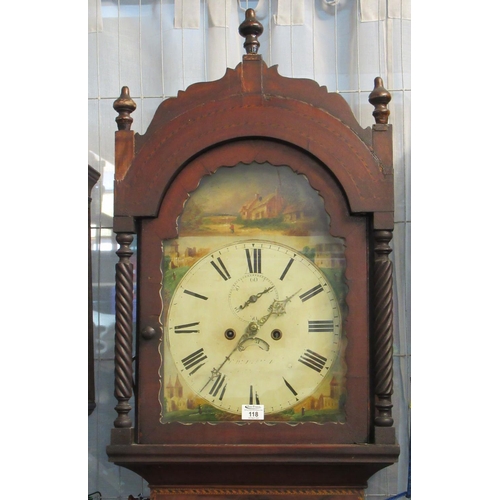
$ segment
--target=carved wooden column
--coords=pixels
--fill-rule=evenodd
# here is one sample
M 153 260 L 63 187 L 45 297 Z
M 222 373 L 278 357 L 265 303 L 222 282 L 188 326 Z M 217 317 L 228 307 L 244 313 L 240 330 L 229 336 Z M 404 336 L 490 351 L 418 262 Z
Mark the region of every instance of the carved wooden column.
M 132 396 L 133 390 L 132 351 L 133 336 L 132 332 L 133 326 L 133 264 L 129 261 L 133 253 L 130 248 L 133 238 L 133 234 L 127 233 L 119 233 L 116 238 L 120 246 L 116 253 L 120 259 L 116 266 L 116 320 L 115 343 L 115 397 L 119 401 L 115 409 L 118 414 L 113 426 L 119 428 L 132 427 L 132 422 L 128 414 L 131 409 L 129 401 Z
M 115 224 L 116 239 L 119 245 L 117 252 L 120 261 L 116 264 L 116 316 L 115 339 L 115 396 L 118 402 L 115 408 L 118 414 L 114 422 L 115 428 L 132 428 L 132 421 L 129 415 L 131 408 L 129 401 L 133 394 L 133 362 L 132 358 L 133 342 L 133 280 L 134 270 L 130 258 L 134 254 L 130 247 L 133 241 L 134 233 L 122 228 L 116 229 L 116 221 Z M 136 108 L 135 102 L 131 99 L 128 87 L 123 87 L 120 97 L 113 103 L 114 109 L 120 114 L 116 119 L 119 128 L 118 134 L 125 131 L 132 135 L 131 126 L 133 119 L 130 115 Z M 122 155 L 115 154 L 116 169 L 121 170 Z
M 393 305 L 392 282 L 393 278 L 392 263 L 388 257 L 392 250 L 389 244 L 392 238 L 392 232 L 385 230 L 375 230 L 374 235 L 375 246 L 374 251 L 374 310 L 376 311 L 374 319 L 374 331 L 375 337 L 373 345 L 375 392 L 375 413 L 374 420 L 375 426 L 384 427 L 389 427 L 393 425 L 391 396 L 393 392 Z
M 392 263 L 389 256 L 392 251 L 390 244 L 392 237 L 392 224 L 384 228 L 378 227 L 373 230 L 374 263 L 373 308 L 376 312 L 373 319 L 374 325 L 374 338 L 372 345 L 375 392 L 374 412 L 375 438 L 375 443 L 395 443 L 395 432 L 393 426 L 394 421 L 392 417 L 393 371 L 393 295 L 392 291 L 393 273 Z M 374 88 L 369 97 L 369 101 L 376 109 L 372 112 L 376 122 L 374 129 L 374 142 L 380 150 L 380 158 L 384 163 L 388 162 L 392 163 L 392 149 L 383 146 L 385 140 L 387 146 L 392 143 L 389 137 L 382 138 L 380 134 L 384 136 L 389 132 L 388 120 L 390 112 L 387 106 L 391 100 L 391 94 L 384 87 L 381 76 L 374 79 Z M 388 171 L 386 166 L 383 171 Z

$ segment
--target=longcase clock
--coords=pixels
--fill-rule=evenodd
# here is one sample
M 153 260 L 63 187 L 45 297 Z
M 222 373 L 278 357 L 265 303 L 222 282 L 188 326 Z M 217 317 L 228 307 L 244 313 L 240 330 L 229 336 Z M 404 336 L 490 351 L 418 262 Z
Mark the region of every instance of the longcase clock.
M 362 130 L 344 99 L 309 80 L 282 78 L 275 67 L 268 68 L 257 52 L 262 27 L 250 8 L 240 28 L 246 50 L 242 63 L 218 81 L 196 84 L 161 104 L 144 136 L 130 130 L 135 105 L 126 86 L 115 103 L 117 113 L 114 232 L 117 236 L 115 386 L 117 416 L 107 450 L 110 460 L 141 475 L 149 483 L 152 500 L 207 498 L 290 498 L 359 499 L 371 475 L 396 461 L 399 453 L 392 419 L 392 265 L 389 257 L 393 226 L 393 182 L 391 126 L 387 124 L 390 96 L 378 77 L 369 101 L 374 105 L 375 126 Z M 137 269 L 133 269 L 131 243 L 137 238 Z M 130 418 L 132 394 L 135 398 L 135 419 Z M 133 323 L 134 295 L 137 301 L 137 324 Z M 137 332 L 134 359 L 133 330 Z

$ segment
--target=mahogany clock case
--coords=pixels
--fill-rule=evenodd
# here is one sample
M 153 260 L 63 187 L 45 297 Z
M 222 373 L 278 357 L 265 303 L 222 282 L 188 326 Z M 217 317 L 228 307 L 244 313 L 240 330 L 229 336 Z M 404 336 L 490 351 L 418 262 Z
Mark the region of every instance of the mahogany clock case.
M 323 199 L 331 221 L 330 233 L 345 239 L 347 268 L 346 273 L 349 288 L 348 315 L 344 323 L 348 343 L 346 363 L 349 368 L 347 372 L 347 391 L 346 422 L 318 425 L 314 423 L 302 423 L 298 425 L 250 423 L 236 426 L 233 422 L 220 422 L 216 424 L 223 433 L 225 443 L 241 444 L 246 443 L 340 443 L 367 442 L 369 435 L 369 413 L 368 318 L 367 281 L 356 277 L 366 275 L 368 268 L 366 247 L 368 229 L 366 216 L 351 217 L 340 188 L 327 170 L 310 156 L 288 145 L 269 140 L 247 139 L 221 145 L 204 152 L 185 167 L 172 183 L 156 218 L 143 221 L 140 236 L 142 253 L 139 267 L 140 287 L 143 293 L 139 317 L 140 322 L 154 328 L 156 332 L 162 332 L 163 325 L 160 319 L 162 311 L 159 289 L 161 281 L 162 240 L 177 238 L 177 221 L 187 200 L 187 193 L 195 190 L 203 176 L 215 173 L 220 167 L 233 167 L 238 163 L 269 163 L 273 165 L 289 165 L 295 173 L 305 176 Z M 161 335 L 155 335 L 154 339 L 139 342 L 139 359 L 148 361 L 139 367 L 139 391 L 142 395 L 138 403 L 138 443 L 220 443 L 220 432 L 214 433 L 213 425 L 194 424 L 188 426 L 177 422 L 159 423 L 159 367 L 161 363 Z
M 115 390 L 118 414 L 107 451 L 111 461 L 136 471 L 152 485 L 198 485 L 351 486 L 363 488 L 371 474 L 395 462 L 399 453 L 391 415 L 392 373 L 392 266 L 389 257 L 393 226 L 392 131 L 387 122 L 387 94 L 378 78 L 372 101 L 377 124 L 362 130 L 344 99 L 314 82 L 281 77 L 275 67 L 269 69 L 257 54 L 246 54 L 241 64 L 218 81 L 193 85 L 160 105 L 146 133 L 141 136 L 130 130 L 135 105 L 125 91 L 115 105 L 119 130 L 116 134 L 115 208 L 114 229 L 119 243 L 117 271 L 117 321 L 115 359 Z M 330 221 L 330 234 L 345 240 L 347 316 L 344 321 L 346 378 L 345 422 L 313 423 L 220 422 L 187 425 L 179 422 L 161 423 L 160 384 L 162 326 L 162 241 L 177 238 L 177 222 L 189 197 L 206 175 L 216 175 L 219 168 L 237 168 L 238 164 L 285 166 L 305 178 L 322 199 Z M 132 359 L 133 275 L 130 244 L 137 237 L 137 340 L 135 364 Z M 136 406 L 135 423 L 129 415 L 133 390 Z

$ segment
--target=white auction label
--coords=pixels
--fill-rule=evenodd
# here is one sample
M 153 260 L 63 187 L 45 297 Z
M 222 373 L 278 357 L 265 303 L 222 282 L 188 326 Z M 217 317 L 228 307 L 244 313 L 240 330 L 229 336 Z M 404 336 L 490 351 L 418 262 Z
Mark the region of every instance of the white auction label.
M 264 405 L 242 405 L 242 420 L 264 420 Z

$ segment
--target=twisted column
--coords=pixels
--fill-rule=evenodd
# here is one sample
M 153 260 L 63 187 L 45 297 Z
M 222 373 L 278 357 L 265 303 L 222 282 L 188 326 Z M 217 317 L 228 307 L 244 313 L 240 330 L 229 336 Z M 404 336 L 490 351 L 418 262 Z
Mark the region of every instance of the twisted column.
M 115 428 L 125 428 L 132 427 L 132 422 L 128 414 L 131 409 L 129 401 L 133 393 L 132 353 L 133 309 L 133 264 L 129 261 L 133 253 L 129 246 L 133 240 L 133 233 L 118 233 L 116 237 L 119 247 L 116 253 L 119 257 L 119 261 L 116 265 L 116 318 L 115 341 L 115 397 L 119 401 L 115 409 L 118 415 L 114 422 Z
M 374 249 L 375 256 L 374 263 L 374 339 L 373 350 L 375 393 L 375 412 L 374 421 L 376 426 L 389 427 L 393 425 L 391 396 L 393 392 L 393 305 L 392 282 L 393 278 L 392 263 L 389 258 L 391 251 L 389 244 L 392 238 L 392 231 L 382 230 L 375 230 L 374 235 L 375 244 Z

